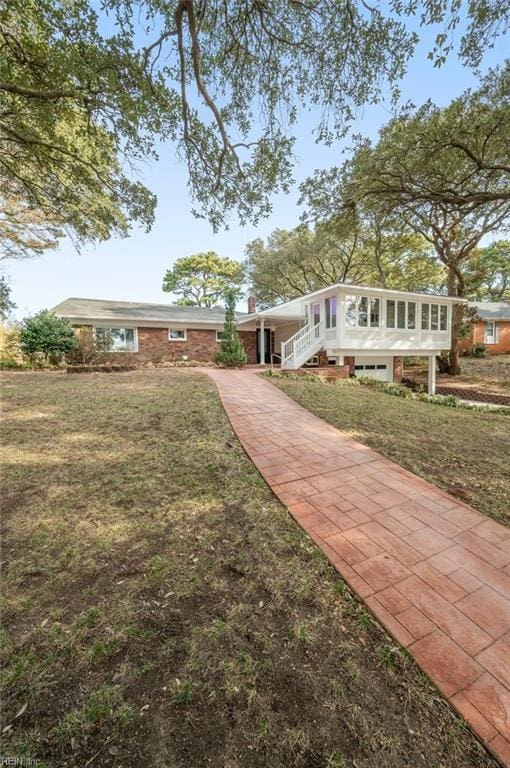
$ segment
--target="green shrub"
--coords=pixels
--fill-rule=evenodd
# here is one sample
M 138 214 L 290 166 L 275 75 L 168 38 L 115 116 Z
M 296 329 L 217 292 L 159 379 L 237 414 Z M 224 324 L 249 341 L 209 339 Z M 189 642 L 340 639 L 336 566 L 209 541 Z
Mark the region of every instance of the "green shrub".
M 478 343 L 473 347 L 472 354 L 474 357 L 481 358 L 485 357 L 486 350 L 486 346 L 482 343 Z
M 68 353 L 76 348 L 77 343 L 73 327 L 69 321 L 59 317 L 47 310 L 43 310 L 32 317 L 26 318 L 22 321 L 20 332 L 20 345 L 23 352 L 31 356 L 41 355 L 46 365 L 51 355 L 61 360 Z
M 220 348 L 215 356 L 215 361 L 220 365 L 226 367 L 239 367 L 247 364 L 247 355 L 236 329 L 235 322 L 235 311 L 236 295 L 233 290 L 228 290 L 225 295 L 226 306 L 224 327 L 220 344 Z

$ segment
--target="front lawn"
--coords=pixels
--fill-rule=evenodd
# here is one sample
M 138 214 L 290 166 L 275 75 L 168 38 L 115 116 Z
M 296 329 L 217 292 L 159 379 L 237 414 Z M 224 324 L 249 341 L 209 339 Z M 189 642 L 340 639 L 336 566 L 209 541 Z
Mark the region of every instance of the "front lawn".
M 343 431 L 377 450 L 383 455 L 448 491 L 452 491 L 484 513 L 505 524 L 510 526 L 510 478 L 509 461 L 510 439 L 510 416 L 501 414 L 475 412 L 405 399 L 359 386 L 320 383 L 314 380 L 281 378 L 274 377 L 271 381 L 304 407 Z
M 190 371 L 148 370 L 122 374 L 79 374 L 12 373 L 3 375 L 3 520 L 4 600 L 2 646 L 3 756 L 38 759 L 38 766 L 194 768 L 205 766 L 236 768 L 410 768 L 496 768 L 496 762 L 482 749 L 404 652 L 382 631 L 276 499 L 240 447 L 225 416 L 213 385 L 205 376 Z M 281 385 L 318 404 L 384 396 L 288 382 Z M 407 406 L 386 397 L 390 408 Z
M 461 372 L 460 376 L 452 376 L 445 374 L 437 374 L 437 386 L 449 385 L 453 387 L 474 387 L 484 391 L 505 394 L 509 394 L 510 386 L 510 355 L 488 355 L 483 358 L 465 356 L 460 358 Z M 408 359 L 404 358 L 405 375 L 425 385 L 427 381 L 427 359 L 415 358 Z

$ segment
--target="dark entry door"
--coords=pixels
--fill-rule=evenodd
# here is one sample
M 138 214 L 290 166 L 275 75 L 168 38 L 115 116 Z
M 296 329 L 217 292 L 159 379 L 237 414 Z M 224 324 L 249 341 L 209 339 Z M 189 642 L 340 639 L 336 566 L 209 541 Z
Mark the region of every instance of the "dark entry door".
M 264 341 L 265 351 L 265 358 L 264 363 L 269 364 L 271 363 L 271 332 L 269 328 L 264 330 L 265 337 Z M 257 363 L 261 363 L 260 356 L 260 329 L 257 329 L 256 333 L 257 355 Z

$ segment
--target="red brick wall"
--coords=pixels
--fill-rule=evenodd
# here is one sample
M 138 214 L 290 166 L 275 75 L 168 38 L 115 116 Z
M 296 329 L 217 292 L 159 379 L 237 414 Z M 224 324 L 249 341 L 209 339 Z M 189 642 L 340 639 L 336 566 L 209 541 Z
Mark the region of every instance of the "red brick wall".
M 485 344 L 484 340 L 484 321 L 478 321 L 472 324 L 472 331 L 471 335 L 459 341 L 459 347 L 461 352 L 471 352 L 473 348 L 476 344 L 484 344 L 486 347 L 486 354 L 510 354 L 510 321 L 497 321 L 497 326 L 499 330 L 499 338 L 497 344 Z
M 400 382 L 402 378 L 403 374 L 403 357 L 393 357 L 393 381 Z
M 349 375 L 354 377 L 355 373 L 355 357 L 353 356 L 344 356 L 344 365 L 348 366 L 349 368 Z
M 216 339 L 216 330 L 204 329 L 187 329 L 187 337 L 185 341 L 169 341 L 167 328 L 143 327 L 138 327 L 138 352 L 134 353 L 124 352 L 109 353 L 101 356 L 102 361 L 114 363 L 142 363 L 151 362 L 156 363 L 181 361 L 184 355 L 190 360 L 205 362 L 214 360 L 214 355 L 220 346 Z M 248 355 L 248 363 L 256 363 L 256 331 L 244 331 L 239 334 Z

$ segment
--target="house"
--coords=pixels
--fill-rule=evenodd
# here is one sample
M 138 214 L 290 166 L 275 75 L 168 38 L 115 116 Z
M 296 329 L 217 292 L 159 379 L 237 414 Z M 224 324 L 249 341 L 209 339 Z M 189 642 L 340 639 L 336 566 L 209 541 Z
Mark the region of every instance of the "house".
M 510 301 L 503 302 L 468 302 L 468 308 L 476 313 L 470 325 L 469 335 L 459 341 L 461 353 L 468 354 L 472 352 L 475 346 L 484 344 L 487 354 L 510 354 Z
M 426 355 L 429 359 L 429 392 L 435 391 L 436 354 L 450 347 L 452 305 L 459 299 L 340 283 L 316 291 L 271 308 L 258 311 L 250 298 L 247 313 L 237 313 L 237 328 L 248 355 L 248 362 L 253 364 L 279 362 L 284 369 L 297 369 L 306 365 L 339 366 L 341 375 L 365 375 L 392 382 L 402 377 L 402 356 Z M 224 316 L 223 309 L 69 298 L 54 308 L 55 313 L 70 320 L 75 327 L 89 329 L 108 351 L 108 357 L 118 358 L 120 352 L 131 361 L 154 362 L 185 360 L 212 360 L 221 338 Z

